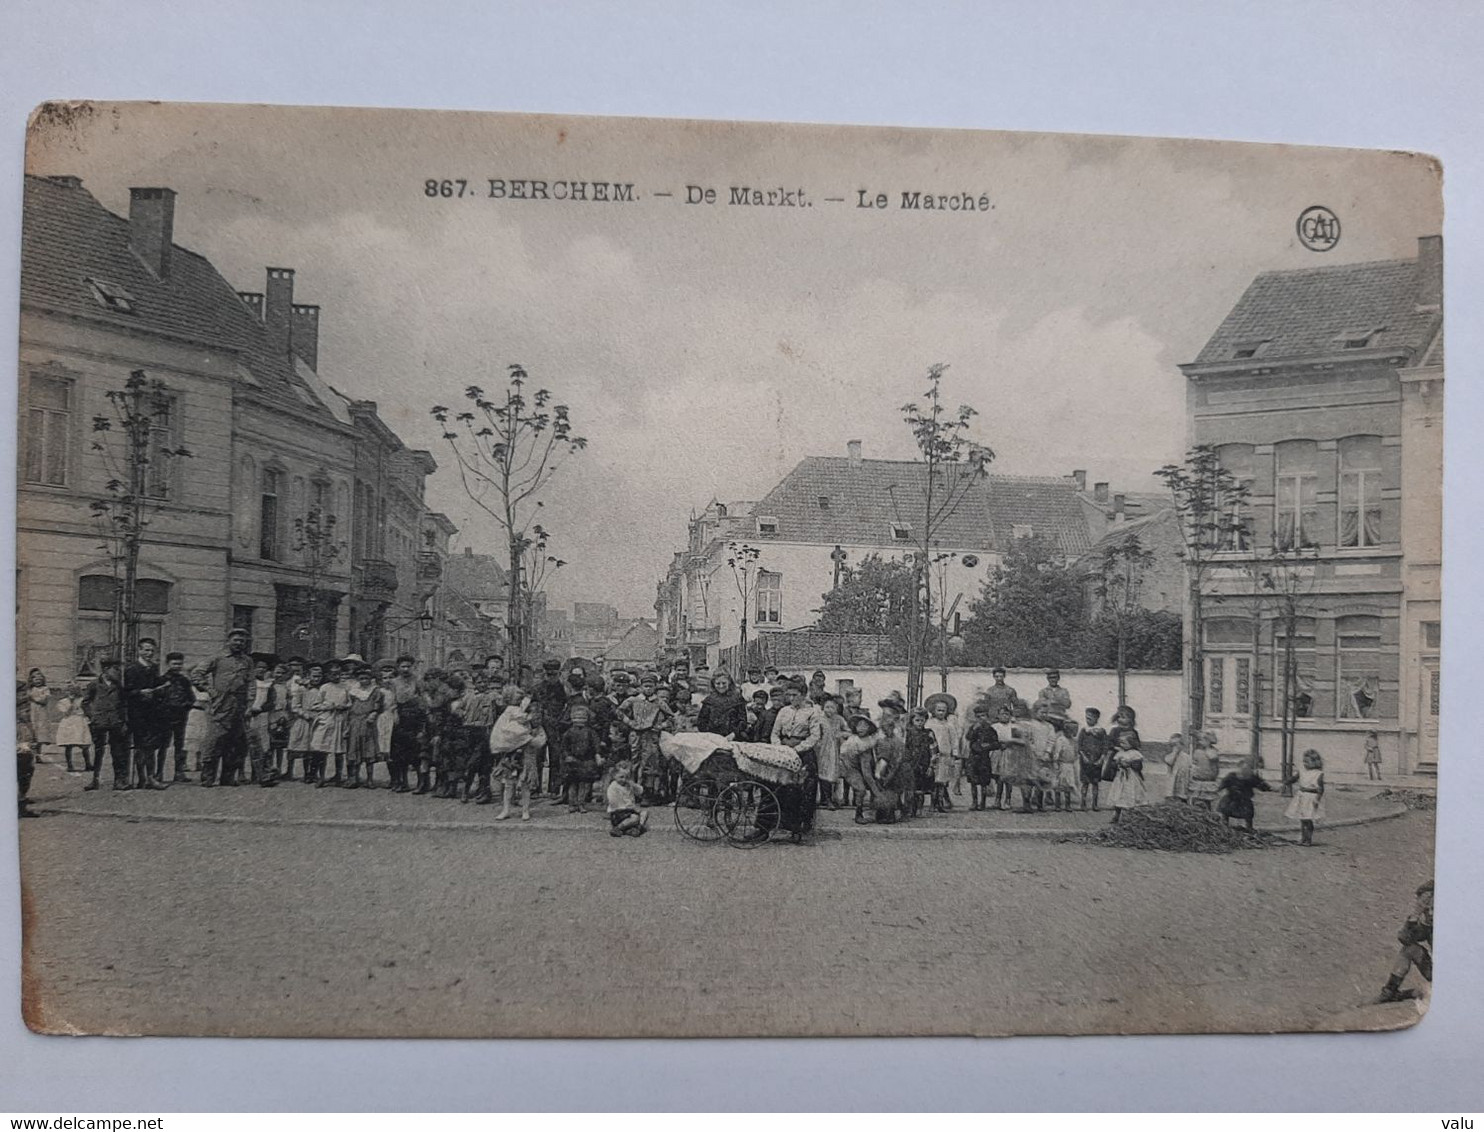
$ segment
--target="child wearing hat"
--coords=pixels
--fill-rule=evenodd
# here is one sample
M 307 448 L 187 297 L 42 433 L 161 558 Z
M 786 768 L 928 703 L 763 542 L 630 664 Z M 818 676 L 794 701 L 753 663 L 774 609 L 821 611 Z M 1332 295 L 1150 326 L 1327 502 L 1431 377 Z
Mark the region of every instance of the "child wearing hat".
M 674 719 L 674 713 L 658 692 L 658 678 L 647 671 L 640 681 L 640 690 L 621 705 L 619 714 L 629 729 L 632 758 L 639 772 L 639 783 L 647 797 L 657 798 L 665 777 L 662 753 L 659 744 L 659 736 L 666 723 Z

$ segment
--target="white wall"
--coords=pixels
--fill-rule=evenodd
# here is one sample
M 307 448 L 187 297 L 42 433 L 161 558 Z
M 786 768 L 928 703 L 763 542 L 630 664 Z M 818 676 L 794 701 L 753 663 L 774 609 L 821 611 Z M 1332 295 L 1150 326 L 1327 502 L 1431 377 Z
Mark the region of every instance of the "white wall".
M 1181 728 L 1182 677 L 1180 672 L 1138 672 L 1127 673 L 1126 680 L 1128 703 L 1137 711 L 1140 735 L 1149 741 L 1163 741 Z M 1080 722 L 1083 709 L 1096 706 L 1102 713 L 1105 726 L 1117 705 L 1117 678 L 1114 670 L 1061 670 L 1061 683 L 1072 695 L 1074 718 Z M 825 668 L 828 686 L 833 689 L 841 679 L 850 679 L 863 690 L 865 703 L 872 705 L 892 691 L 906 692 L 906 668 Z M 990 668 L 954 668 L 949 671 L 948 690 L 963 703 L 979 690 L 990 686 L 994 681 Z M 1005 681 L 1030 703 L 1046 683 L 1044 670 L 1016 670 L 1009 671 Z M 926 693 L 941 690 L 940 674 L 930 669 L 925 680 Z

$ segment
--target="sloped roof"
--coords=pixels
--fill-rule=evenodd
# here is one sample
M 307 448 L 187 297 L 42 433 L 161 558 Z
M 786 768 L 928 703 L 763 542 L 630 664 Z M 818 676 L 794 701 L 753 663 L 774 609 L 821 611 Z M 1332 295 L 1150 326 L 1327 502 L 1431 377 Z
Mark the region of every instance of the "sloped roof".
M 1365 348 L 1403 352 L 1414 358 L 1420 356 L 1442 315 L 1436 310 L 1418 311 L 1419 263 L 1416 259 L 1381 261 L 1262 273 L 1257 276 L 1194 361 L 1195 365 L 1235 361 L 1239 345 L 1264 342 L 1254 362 L 1339 353 L 1342 349 L 1339 337 L 1347 332 L 1376 331 Z
M 507 592 L 507 572 L 496 557 L 491 555 L 460 552 L 448 554 L 445 563 L 444 576 L 448 586 L 456 590 L 465 600 L 476 601 L 504 600 Z
M 78 183 L 26 175 L 24 191 L 21 291 L 23 305 L 131 329 L 147 331 L 223 348 L 238 354 L 263 393 L 302 412 L 337 415 L 306 387 L 290 356 L 272 349 L 266 329 L 207 258 L 174 244 L 169 275 L 162 279 L 149 270 L 129 245 L 129 220 L 111 212 Z M 131 314 L 107 309 L 93 293 L 90 278 L 120 287 L 131 297 Z
M 1120 545 L 1137 536 L 1144 550 L 1159 552 L 1163 550 L 1180 551 L 1182 546 L 1177 514 L 1173 506 L 1166 500 L 1166 505 L 1150 514 L 1129 520 L 1111 528 L 1093 543 L 1086 553 L 1077 562 L 1078 569 L 1084 572 L 1095 568 L 1098 557 L 1107 548 Z
M 606 662 L 622 662 L 649 661 L 653 659 L 659 644 L 658 633 L 653 623 L 641 619 L 631 622 L 619 636 L 609 642 L 604 652 Z
M 893 523 L 911 524 L 920 533 L 927 481 L 926 464 L 913 461 L 863 460 L 854 463 L 847 457 L 806 457 L 752 509 L 752 515 L 778 518 L 778 540 L 828 545 L 902 546 L 892 535 Z M 1033 532 L 1056 542 L 1065 553 L 1080 553 L 1090 545 L 1090 535 L 1074 481 L 1068 477 L 988 475 L 971 486 L 959 508 L 939 525 L 937 540 L 944 547 L 960 549 L 1003 550 L 1014 536 L 1016 526 L 1029 526 Z

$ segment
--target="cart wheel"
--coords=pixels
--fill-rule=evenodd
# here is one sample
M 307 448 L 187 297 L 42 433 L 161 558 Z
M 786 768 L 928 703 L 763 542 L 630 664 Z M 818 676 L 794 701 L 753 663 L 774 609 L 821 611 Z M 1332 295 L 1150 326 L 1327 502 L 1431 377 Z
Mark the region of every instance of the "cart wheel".
M 765 843 L 778 827 L 780 812 L 777 795 L 764 783 L 742 782 L 725 787 L 715 805 L 716 820 L 721 827 L 728 843 L 735 847 L 749 849 Z
M 718 817 L 716 806 L 720 788 L 713 782 L 692 780 L 681 785 L 674 803 L 674 820 L 679 831 L 696 841 L 707 842 L 719 840 L 726 834 Z

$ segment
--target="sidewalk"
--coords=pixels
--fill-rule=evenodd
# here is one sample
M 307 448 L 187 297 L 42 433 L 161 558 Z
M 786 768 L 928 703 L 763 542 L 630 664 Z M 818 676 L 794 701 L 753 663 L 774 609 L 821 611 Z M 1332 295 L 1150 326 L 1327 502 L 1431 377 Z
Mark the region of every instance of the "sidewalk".
M 226 824 L 305 825 L 350 828 L 547 831 L 581 834 L 607 830 L 601 805 L 577 816 L 541 797 L 531 807 L 532 821 L 523 824 L 515 813 L 508 821 L 495 821 L 499 805 L 482 806 L 375 789 L 317 788 L 287 781 L 272 789 L 249 786 L 206 790 L 196 785 L 176 785 L 165 791 L 114 792 L 106 782 L 97 792 L 84 792 L 85 775 L 71 776 L 51 762 L 38 767 L 31 794 L 35 811 L 139 820 L 216 822 Z M 818 829 L 845 837 L 869 837 L 908 840 L 976 840 L 1031 837 L 1054 838 L 1095 829 L 1111 821 L 1111 811 L 1022 813 L 968 810 L 968 791 L 953 798 L 955 809 L 947 814 L 931 814 L 897 825 L 855 825 L 853 809 L 819 810 Z M 1360 825 L 1400 816 L 1405 808 L 1376 799 L 1377 789 L 1340 786 L 1327 793 L 1325 827 Z M 1257 796 L 1256 829 L 1296 835 L 1297 823 L 1282 816 L 1288 801 L 1275 791 Z M 679 835 L 668 805 L 651 810 L 651 830 Z

